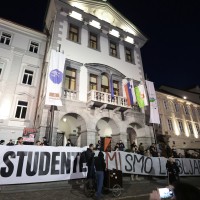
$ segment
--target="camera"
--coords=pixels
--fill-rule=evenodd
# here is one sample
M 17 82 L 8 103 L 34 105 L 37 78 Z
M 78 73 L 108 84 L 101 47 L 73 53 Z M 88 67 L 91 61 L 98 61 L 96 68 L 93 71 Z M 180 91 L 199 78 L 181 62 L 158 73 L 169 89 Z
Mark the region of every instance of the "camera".
M 173 191 L 172 189 L 168 188 L 158 188 L 158 191 L 161 199 L 163 199 L 172 198 L 174 196 Z

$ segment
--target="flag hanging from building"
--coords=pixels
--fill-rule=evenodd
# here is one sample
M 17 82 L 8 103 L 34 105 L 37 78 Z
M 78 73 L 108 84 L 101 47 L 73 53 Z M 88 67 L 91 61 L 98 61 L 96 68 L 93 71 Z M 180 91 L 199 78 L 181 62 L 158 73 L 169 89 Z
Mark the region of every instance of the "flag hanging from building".
M 49 64 L 48 73 L 47 87 L 46 98 L 45 104 L 48 105 L 62 106 L 61 96 L 62 94 L 62 84 L 64 67 L 65 61 L 65 57 L 63 53 L 57 52 L 54 50 L 52 50 Z
M 131 90 L 133 99 L 133 104 L 135 104 L 137 100 L 136 101 L 136 97 L 135 93 L 133 80 L 131 80 L 130 83 Z
M 148 105 L 147 95 L 146 94 L 145 90 L 144 85 L 141 84 L 135 87 L 135 93 L 137 101 L 138 104 L 140 108 L 144 108 L 143 107 Z
M 134 104 L 133 99 L 132 91 L 131 86 L 129 80 L 124 86 L 127 99 L 127 104 L 128 106 L 132 106 Z
M 154 86 L 154 83 L 149 81 L 146 81 L 146 85 L 149 98 L 150 110 L 150 123 L 160 124 L 160 120 L 159 115 L 157 101 L 156 94 Z
M 112 75 L 111 73 L 110 80 L 110 89 L 111 97 L 113 100 L 114 96 L 114 91 L 113 82 Z

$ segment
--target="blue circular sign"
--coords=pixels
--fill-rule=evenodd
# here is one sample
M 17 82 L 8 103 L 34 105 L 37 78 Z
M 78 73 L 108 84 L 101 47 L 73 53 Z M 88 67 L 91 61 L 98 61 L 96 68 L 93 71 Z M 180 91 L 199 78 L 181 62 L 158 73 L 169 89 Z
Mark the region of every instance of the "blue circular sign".
M 55 84 L 60 84 L 62 81 L 63 77 L 63 73 L 57 69 L 55 69 L 50 72 L 50 77 L 51 81 Z

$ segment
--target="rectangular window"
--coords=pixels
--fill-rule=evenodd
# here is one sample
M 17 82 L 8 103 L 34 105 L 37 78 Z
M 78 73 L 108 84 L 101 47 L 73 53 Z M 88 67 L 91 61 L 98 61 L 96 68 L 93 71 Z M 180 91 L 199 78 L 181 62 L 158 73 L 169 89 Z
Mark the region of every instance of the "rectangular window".
M 125 57 L 127 62 L 131 62 L 132 63 L 133 62 L 132 55 L 132 50 L 128 48 L 125 48 Z
M 0 62 L 0 77 L 1 77 L 3 69 L 4 63 L 2 62 Z
M 176 103 L 174 103 L 175 112 L 179 112 L 179 105 Z
M 38 43 L 31 41 L 29 49 L 30 52 L 38 54 L 36 53 L 38 53 L 39 45 Z
M 115 56 L 113 57 L 117 57 L 117 47 L 116 43 L 112 42 L 110 42 L 110 55 Z
M 192 125 L 189 121 L 188 123 L 188 126 L 190 134 L 194 134 Z
M 173 131 L 173 127 L 172 120 L 170 119 L 167 120 L 168 124 L 168 129 L 171 131 Z
M 192 114 L 192 115 L 195 119 L 196 117 L 196 112 L 194 107 L 191 108 Z
M 178 121 L 178 122 L 180 133 L 184 133 L 184 130 L 182 121 Z
M 164 106 L 165 109 L 168 110 L 168 103 L 165 99 L 163 102 Z
M 67 68 L 66 73 L 65 88 L 65 89 L 72 90 L 76 90 L 76 70 L 71 68 Z
M 186 115 L 190 115 L 189 114 L 188 106 L 186 105 L 184 105 L 184 110 Z
M 114 80 L 113 83 L 113 85 L 114 95 L 119 96 L 119 82 Z
M 195 124 L 198 135 L 200 135 L 200 129 L 198 124 Z
M 69 40 L 73 41 L 74 42 L 78 42 L 79 40 L 79 28 L 78 27 L 71 24 L 70 23 L 69 32 Z
M 98 39 L 96 34 L 90 32 L 89 39 L 89 47 L 95 49 L 97 49 L 97 45 Z
M 18 101 L 18 104 L 16 110 L 15 118 L 25 119 L 27 110 L 28 102 L 22 101 Z
M 91 74 L 90 75 L 90 90 L 97 90 L 97 75 Z
M 0 40 L 0 43 L 7 44 L 5 45 L 10 45 L 11 39 L 11 34 L 10 34 L 3 32 L 2 32 Z
M 23 84 L 32 85 L 33 75 L 33 71 L 32 71 L 25 69 L 22 82 Z

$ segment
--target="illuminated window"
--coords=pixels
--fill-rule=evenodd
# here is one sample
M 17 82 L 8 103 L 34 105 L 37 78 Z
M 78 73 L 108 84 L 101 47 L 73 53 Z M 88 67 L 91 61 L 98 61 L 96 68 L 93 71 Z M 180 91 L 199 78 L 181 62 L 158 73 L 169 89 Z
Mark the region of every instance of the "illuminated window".
M 171 131 L 175 130 L 173 128 L 172 120 L 170 119 L 167 120 L 168 124 L 168 129 Z
M 25 69 L 22 82 L 23 84 L 32 85 L 33 75 L 33 71 L 32 71 Z
M 97 49 L 98 42 L 97 44 L 98 41 L 98 38 L 96 34 L 90 32 L 89 39 L 89 47 L 95 49 Z
M 119 82 L 114 80 L 113 83 L 113 85 L 114 95 L 119 96 Z
M 0 43 L 2 43 L 6 45 L 10 45 L 11 39 L 11 34 L 3 32 L 1 34 Z
M 79 27 L 75 26 L 71 24 L 70 23 L 69 32 L 69 40 L 70 40 L 74 42 L 79 42 Z
M 25 119 L 27 110 L 28 102 L 22 101 L 18 101 L 18 104 L 16 110 L 15 118 Z
M 127 62 L 131 62 L 132 64 L 133 60 L 132 50 L 126 47 L 125 48 L 125 57 Z
M 168 103 L 165 99 L 163 102 L 163 104 L 165 109 L 168 110 L 169 106 L 168 108 Z
M 65 85 L 65 89 L 72 90 L 76 90 L 76 70 L 71 68 L 67 68 L 66 73 Z
M 101 87 L 101 91 L 104 92 L 108 93 L 109 91 L 109 81 L 107 76 L 106 75 L 102 75 Z
M 184 133 L 184 129 L 182 121 L 178 121 L 179 129 L 180 133 Z
M 198 135 L 200 135 L 200 129 L 198 124 L 195 124 Z
M 192 114 L 195 119 L 196 117 L 196 111 L 194 107 L 190 109 L 192 109 Z
M 192 125 L 189 121 L 187 124 L 188 124 L 188 128 L 190 132 L 190 134 L 194 134 Z
M 186 105 L 184 105 L 184 110 L 186 115 L 190 115 L 189 114 L 188 106 Z
M 118 56 L 117 48 L 117 44 L 113 42 L 110 41 L 110 55 L 116 57 Z
M 31 41 L 29 49 L 30 52 L 38 54 L 36 53 L 38 53 L 39 45 L 38 43 Z
M 175 112 L 179 112 L 179 107 L 178 103 L 174 103 L 174 106 Z
M 97 90 L 97 75 L 91 74 L 90 75 L 90 90 Z

